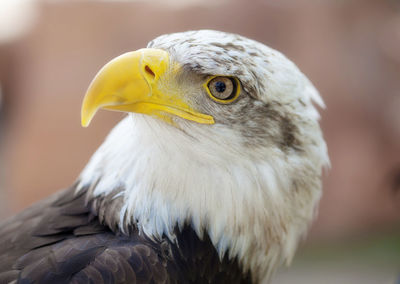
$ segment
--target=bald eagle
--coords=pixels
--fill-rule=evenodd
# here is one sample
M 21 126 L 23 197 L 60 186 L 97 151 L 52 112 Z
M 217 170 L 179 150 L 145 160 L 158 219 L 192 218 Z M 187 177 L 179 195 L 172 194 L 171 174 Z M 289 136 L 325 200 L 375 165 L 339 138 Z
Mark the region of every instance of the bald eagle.
M 87 126 L 99 108 L 129 113 L 112 131 L 88 163 L 73 186 L 34 205 L 0 224 L 0 283 L 253 283 L 268 282 L 277 267 L 291 261 L 299 241 L 307 230 L 321 195 L 321 171 L 329 162 L 326 146 L 318 123 L 319 115 L 312 102 L 323 107 L 323 102 L 315 88 L 296 66 L 279 52 L 260 43 L 238 35 L 209 30 L 202 30 L 164 35 L 152 40 L 146 48 L 124 54 L 112 60 L 102 68 L 90 84 L 82 105 L 82 125 Z

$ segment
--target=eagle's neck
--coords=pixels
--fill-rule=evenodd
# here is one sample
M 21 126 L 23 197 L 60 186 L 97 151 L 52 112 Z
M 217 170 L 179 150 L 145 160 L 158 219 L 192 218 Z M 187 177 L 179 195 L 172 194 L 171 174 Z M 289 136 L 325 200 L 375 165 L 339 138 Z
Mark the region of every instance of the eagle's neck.
M 257 157 L 252 157 L 245 148 L 233 153 L 229 149 L 241 144 L 233 138 L 222 141 L 213 140 L 224 129 L 210 128 L 214 133 L 200 133 L 203 129 L 199 128 L 199 136 L 190 136 L 185 132 L 151 118 L 137 115 L 127 117 L 113 130 L 105 142 L 94 155 L 80 176 L 80 188 L 90 186 L 92 198 L 99 198 L 98 210 L 105 212 L 102 220 L 111 226 L 117 224 L 118 229 L 124 232 L 133 225 L 146 235 L 155 238 L 160 238 L 164 235 L 174 240 L 177 226 L 191 225 L 201 238 L 206 231 L 221 257 L 226 253 L 231 257 L 237 257 L 244 270 L 250 269 L 254 277 L 259 279 L 269 277 L 273 270 L 283 262 L 291 260 L 300 237 L 305 231 L 313 215 L 315 206 L 320 196 L 319 172 L 286 154 L 258 150 Z

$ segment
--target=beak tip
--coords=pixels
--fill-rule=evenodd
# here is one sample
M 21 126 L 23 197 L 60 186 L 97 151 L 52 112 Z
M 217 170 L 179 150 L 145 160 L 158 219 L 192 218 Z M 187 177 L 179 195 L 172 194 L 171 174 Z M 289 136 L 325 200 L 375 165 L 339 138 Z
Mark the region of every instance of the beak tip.
M 85 112 L 83 108 L 81 115 L 81 126 L 85 128 L 89 126 L 92 119 L 94 115 L 94 113 L 91 114 L 86 111 Z
M 85 128 L 87 128 L 89 125 L 91 123 L 86 120 L 82 118 L 81 122 L 81 126 Z

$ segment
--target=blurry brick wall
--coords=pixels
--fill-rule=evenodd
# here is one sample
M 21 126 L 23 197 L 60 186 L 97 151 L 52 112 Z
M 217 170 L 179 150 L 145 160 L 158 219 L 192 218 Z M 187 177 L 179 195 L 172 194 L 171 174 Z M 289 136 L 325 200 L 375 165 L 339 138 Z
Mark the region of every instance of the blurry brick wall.
M 7 198 L 7 216 L 62 188 L 71 185 L 106 134 L 121 117 L 118 113 L 100 112 L 87 130 L 80 127 L 80 104 L 87 86 L 99 68 L 110 59 L 124 52 L 144 47 L 148 41 L 160 34 L 191 29 L 209 28 L 238 33 L 260 41 L 283 52 L 297 64 L 319 89 L 328 107 L 322 114 L 322 124 L 328 144 L 333 167 L 325 177 L 325 188 L 319 216 L 313 231 L 313 237 L 337 237 L 398 226 L 400 221 L 400 202 L 398 193 L 400 174 L 400 7 L 397 1 L 354 0 L 350 1 L 253 1 L 240 0 L 209 4 L 179 7 L 163 4 L 123 3 L 65 2 L 41 5 L 38 21 L 26 36 L 0 49 L 0 79 L 5 87 L 6 105 L 6 118 L 3 131 L 5 139 L 1 142 L 3 163 L 3 193 Z

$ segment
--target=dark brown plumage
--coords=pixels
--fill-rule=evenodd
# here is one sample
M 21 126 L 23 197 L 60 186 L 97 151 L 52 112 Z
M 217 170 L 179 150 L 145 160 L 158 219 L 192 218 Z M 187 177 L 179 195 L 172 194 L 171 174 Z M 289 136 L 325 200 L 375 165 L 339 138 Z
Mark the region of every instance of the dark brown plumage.
M 112 232 L 109 228 L 100 224 L 95 212 L 91 208 L 91 201 L 85 202 L 87 195 L 85 190 L 75 195 L 75 188 L 71 187 L 65 191 L 57 194 L 39 203 L 8 220 L 0 225 L 0 284 L 16 281 L 20 283 L 163 283 L 251 283 L 249 276 L 244 279 L 236 260 L 230 261 L 226 256 L 221 262 L 208 237 L 201 241 L 190 227 L 185 227 L 177 236 L 177 246 L 165 237 L 160 241 L 156 241 L 139 234 L 135 228 L 131 228 L 131 234 L 127 236 Z

